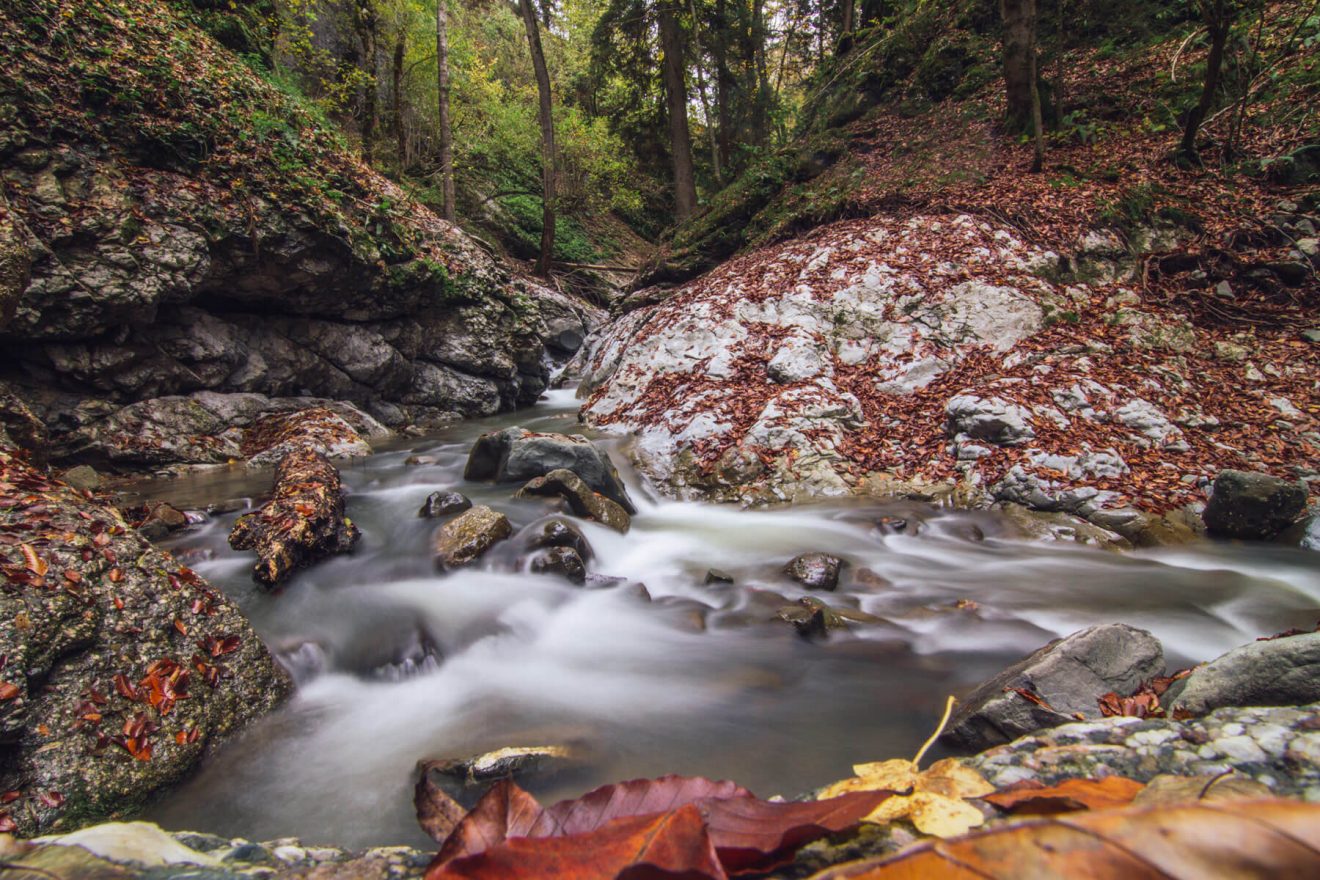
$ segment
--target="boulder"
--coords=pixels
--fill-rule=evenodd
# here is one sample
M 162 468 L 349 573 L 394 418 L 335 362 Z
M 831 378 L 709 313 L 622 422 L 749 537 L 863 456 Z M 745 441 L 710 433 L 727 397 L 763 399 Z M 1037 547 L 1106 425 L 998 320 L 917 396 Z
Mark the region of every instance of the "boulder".
M 838 587 L 840 571 L 844 563 L 838 558 L 822 553 L 808 553 L 797 556 L 784 566 L 784 570 L 791 578 L 809 589 L 816 590 L 833 591 Z
M 570 547 L 551 547 L 536 554 L 531 561 L 531 572 L 539 574 L 556 574 L 564 577 L 574 584 L 584 584 L 586 580 L 586 567 L 579 553 Z
M 1304 481 L 1290 482 L 1265 474 L 1225 469 L 1217 475 L 1213 485 L 1213 493 L 1203 513 L 1203 518 L 1210 535 L 1251 540 L 1266 540 L 1274 537 L 1289 527 L 1305 512 L 1309 492 Z
M 13 821 L 23 837 L 139 811 L 153 796 L 195 767 L 215 744 L 280 703 L 292 686 L 235 604 L 195 573 L 153 548 L 113 507 L 98 503 L 0 449 L 0 532 L 24 535 L 30 557 L 18 543 L 0 545 L 0 566 L 7 589 L 0 591 L 0 654 L 7 659 L 0 673 L 0 742 L 4 743 L 0 790 L 22 792 L 18 799 L 0 806 L 0 815 Z M 124 737 L 125 724 L 139 728 L 136 736 Z
M 588 561 L 593 558 L 594 552 L 586 538 L 576 526 L 562 519 L 551 519 L 539 525 L 531 527 L 525 545 L 530 549 L 561 548 L 569 548 L 575 551 L 582 560 Z
M 1235 649 L 1194 670 L 1190 676 L 1174 685 L 1164 699 L 1165 704 L 1199 715 L 1227 706 L 1290 706 L 1306 704 L 1320 700 L 1320 631 L 1293 636 L 1254 642 Z
M 555 470 L 565 469 L 577 474 L 590 488 L 616 503 L 628 514 L 635 514 L 636 510 L 616 470 L 606 453 L 583 436 L 531 432 L 519 427 L 481 435 L 471 451 L 464 475 L 468 480 L 493 480 L 497 482 L 522 482 L 546 475 Z
M 995 398 L 984 398 L 968 394 L 952 397 L 946 405 L 947 431 L 950 436 L 962 439 L 979 440 L 1002 446 L 1016 446 L 1034 438 L 1035 432 L 1032 427 L 1032 415 L 1030 409 Z
M 315 407 L 286 413 L 277 413 L 260 418 L 245 430 L 241 450 L 251 467 L 262 467 L 276 464 L 297 447 L 309 446 L 329 460 L 364 456 L 372 453 L 372 447 L 342 416 L 324 407 Z
M 143 506 L 135 511 L 136 527 L 143 536 L 153 541 L 161 540 L 173 532 L 186 527 L 189 523 L 188 515 L 166 502 L 154 502 Z
M 949 744 L 972 752 L 1009 742 L 1027 733 L 1076 720 L 1077 714 L 1089 718 L 1100 718 L 1098 699 L 1107 692 L 1131 694 L 1145 681 L 1164 672 L 1163 650 L 1158 640 L 1149 633 L 1120 623 L 1092 627 L 1052 642 L 973 690 L 961 703 L 942 739 Z M 1018 688 L 1039 696 L 1042 705 L 1015 692 Z
M 594 491 L 574 472 L 558 468 L 543 476 L 528 481 L 514 496 L 519 499 L 536 496 L 543 497 L 562 497 L 573 514 L 605 525 L 621 533 L 627 533 L 631 524 L 631 518 L 623 508 L 612 500 Z
M 282 458 L 276 471 L 273 497 L 265 506 L 238 518 L 229 536 L 230 547 L 237 550 L 256 550 L 259 558 L 252 575 L 258 583 L 272 587 L 284 581 L 298 569 L 312 564 L 327 556 L 350 551 L 360 536 L 359 530 L 344 513 L 344 496 L 338 472 L 321 453 L 310 447 L 299 447 Z
M 102 484 L 101 477 L 94 468 L 86 465 L 80 465 L 60 472 L 57 477 L 74 488 L 91 491 L 96 491 L 100 489 Z
M 481 505 L 467 510 L 441 527 L 433 537 L 433 552 L 437 568 L 452 569 L 472 564 L 494 545 L 510 536 L 512 528 L 507 517 L 487 506 Z
M 472 509 L 472 502 L 466 496 L 456 492 L 434 492 L 429 495 L 418 512 L 418 516 L 422 518 L 438 518 Z

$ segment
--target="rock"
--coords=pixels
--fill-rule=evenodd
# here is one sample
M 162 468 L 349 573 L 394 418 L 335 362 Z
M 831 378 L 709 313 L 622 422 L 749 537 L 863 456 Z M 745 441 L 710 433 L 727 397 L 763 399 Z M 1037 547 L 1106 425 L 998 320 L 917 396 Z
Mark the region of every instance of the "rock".
M 526 546 L 530 549 L 561 548 L 571 548 L 583 561 L 590 561 L 594 556 L 594 552 L 586 538 L 577 527 L 561 519 L 551 519 L 528 530 L 530 534 L 526 540 Z
M 155 502 L 136 509 L 136 527 L 148 540 L 159 541 L 171 533 L 187 526 L 189 522 L 187 515 L 166 502 Z
M 532 559 L 530 567 L 533 573 L 542 574 L 557 574 L 576 584 L 584 584 L 586 580 L 586 568 L 583 560 L 576 550 L 569 547 L 551 547 L 536 554 Z
M 947 431 L 951 437 L 982 440 L 1001 446 L 1011 446 L 1020 445 L 1035 437 L 1030 410 L 997 398 L 984 398 L 973 395 L 963 394 L 951 398 L 946 405 Z
M 1266 540 L 1274 537 L 1294 523 L 1304 512 L 1309 497 L 1305 482 L 1291 483 L 1266 474 L 1224 469 L 1216 476 L 1212 495 L 1202 516 L 1210 535 L 1251 540 Z
M 840 571 L 844 563 L 838 558 L 822 553 L 807 553 L 798 556 L 788 562 L 783 569 L 791 578 L 809 589 L 816 590 L 833 591 L 838 586 Z
M 4 807 L 24 837 L 139 811 L 153 796 L 195 767 L 215 744 L 280 703 L 290 690 L 289 678 L 275 662 L 236 606 L 193 572 L 153 548 L 112 507 L 96 502 L 0 449 L 0 488 L 0 530 L 16 535 L 38 516 L 44 529 L 69 537 L 54 541 L 30 531 L 28 541 L 48 570 L 38 579 L 17 545 L 0 545 L 7 589 L 0 592 L 0 654 L 8 658 L 0 678 L 19 692 L 0 703 L 0 742 L 4 742 L 5 760 L 0 766 L 0 791 L 59 792 L 60 798 L 23 797 Z M 111 684 L 119 674 L 144 694 L 151 693 L 151 682 L 192 677 L 186 700 L 154 707 L 124 698 Z M 161 727 L 138 738 L 139 755 L 150 746 L 150 760 L 133 760 L 125 747 L 109 741 L 103 749 L 92 748 L 99 736 L 122 736 L 124 721 L 140 713 Z M 75 735 L 69 727 L 85 714 L 86 694 L 93 688 L 107 700 L 97 708 L 104 721 L 84 721 Z M 200 645 L 209 645 L 202 669 L 182 665 Z
M 286 413 L 279 413 L 263 417 L 252 424 L 244 433 L 241 450 L 251 467 L 262 467 L 276 464 L 297 447 L 309 447 L 328 459 L 353 458 L 372 454 L 372 447 L 343 417 L 327 408 L 317 407 Z
M 573 514 L 605 525 L 621 533 L 627 533 L 631 524 L 631 518 L 623 508 L 607 497 L 594 491 L 579 477 L 570 470 L 559 469 L 529 481 L 515 494 L 514 498 L 541 497 L 562 497 Z
M 437 464 L 439 459 L 435 456 L 427 455 L 411 455 L 406 458 L 404 462 L 405 466 L 427 466 Z
M 617 504 L 629 515 L 637 513 L 616 470 L 605 452 L 580 435 L 540 434 L 516 427 L 481 435 L 470 453 L 464 475 L 467 480 L 493 480 L 497 482 L 522 482 L 563 469 L 577 474 L 589 487 Z
M 1320 631 L 1293 636 L 1254 642 L 1235 649 L 1196 669 L 1184 680 L 1177 682 L 1163 701 L 1167 705 L 1200 715 L 1224 706 L 1290 706 L 1310 703 L 1320 700 Z
M 1098 698 L 1109 691 L 1132 694 L 1142 682 L 1165 672 L 1162 646 L 1150 633 L 1120 623 L 1091 627 L 1050 643 L 976 688 L 962 701 L 942 739 L 949 744 L 972 752 L 995 746 L 1044 727 L 1067 723 L 1077 713 L 1090 718 L 1099 717 Z M 1047 705 L 1042 707 L 1016 693 L 1013 688 L 1024 688 L 1040 696 Z
M 243 515 L 236 522 L 229 536 L 230 547 L 237 550 L 256 550 L 259 557 L 252 576 L 259 583 L 271 587 L 283 582 L 298 569 L 312 564 L 329 555 L 349 552 L 360 537 L 359 529 L 344 515 L 344 499 L 338 471 L 320 453 L 309 447 L 300 447 L 284 456 L 276 471 L 273 498 L 260 509 Z
M 169 865 L 186 865 L 217 867 L 222 863 L 219 858 L 188 848 L 153 823 L 139 822 L 107 823 L 60 835 L 38 838 L 34 843 L 63 846 L 78 846 L 98 857 L 115 862 L 126 862 L 149 867 L 163 867 Z
M 96 491 L 100 489 L 102 484 L 101 478 L 94 468 L 86 465 L 80 465 L 63 471 L 58 474 L 59 479 L 78 490 Z
M 27 450 L 35 461 L 39 463 L 46 461 L 48 451 L 48 429 L 41 419 L 33 412 L 28 403 L 13 390 L 8 383 L 0 380 L 0 446 L 16 446 Z
M 1094 523 L 1094 516 L 1091 522 L 1066 513 L 1036 511 L 1011 502 L 1000 505 L 1000 509 L 1008 522 L 1027 539 L 1042 541 L 1065 541 L 1115 550 L 1131 549 L 1132 544 L 1116 531 L 1106 529 Z
M 581 750 L 572 746 L 548 745 L 525 747 L 507 747 L 466 758 L 424 763 L 435 773 L 453 780 L 463 787 L 477 787 L 504 778 L 523 779 L 529 776 L 542 776 L 581 766 L 585 760 Z
M 718 584 L 725 585 L 731 585 L 736 582 L 733 576 L 719 569 L 712 569 L 707 570 L 703 583 L 706 585 Z
M 782 606 L 776 611 L 776 617 L 793 625 L 801 636 L 808 638 L 822 638 L 831 630 L 848 628 L 849 622 L 866 623 L 880 623 L 882 619 L 874 615 L 852 609 L 832 607 L 813 597 L 804 597 L 796 603 Z
M 1295 287 L 1303 285 L 1314 277 L 1314 270 L 1307 263 L 1286 261 L 1266 263 L 1266 268 L 1275 274 L 1284 284 Z
M 469 509 L 441 527 L 433 538 L 433 552 L 437 568 L 451 569 L 470 565 L 497 543 L 509 537 L 513 529 L 506 516 L 484 505 Z
M 472 502 L 466 496 L 456 492 L 441 492 L 437 491 L 428 496 L 418 513 L 419 518 L 438 518 L 472 509 Z

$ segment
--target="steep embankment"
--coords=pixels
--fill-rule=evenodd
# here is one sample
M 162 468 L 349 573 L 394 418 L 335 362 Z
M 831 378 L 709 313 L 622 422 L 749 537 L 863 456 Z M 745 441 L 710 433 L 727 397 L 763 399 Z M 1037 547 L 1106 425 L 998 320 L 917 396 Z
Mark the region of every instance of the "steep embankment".
M 1110 114 L 1088 139 L 1062 133 L 1052 141 L 1045 174 L 1026 174 L 1031 152 L 997 129 L 1002 81 L 986 73 L 995 62 L 995 43 L 960 16 L 972 3 L 925 12 L 846 55 L 820 95 L 812 124 L 798 143 L 715 198 L 705 213 L 681 230 L 652 277 L 687 278 L 741 246 L 744 254 L 675 289 L 643 288 L 584 359 L 589 423 L 639 434 L 635 452 L 643 468 L 674 493 L 747 501 L 820 494 L 903 494 L 975 504 L 998 500 L 1079 515 L 1133 537 L 1154 541 L 1149 515 L 1201 500 L 1218 469 L 1234 467 L 1314 481 L 1320 477 L 1320 331 L 1316 183 L 1306 127 L 1288 126 L 1288 91 L 1257 95 L 1238 145 L 1263 162 L 1189 170 L 1167 161 L 1178 131 L 1148 124 L 1171 90 L 1166 73 L 1185 32 L 1107 58 L 1086 50 L 1068 59 L 1075 113 Z M 955 48 L 960 55 L 951 84 L 930 73 Z M 1314 60 L 1300 52 L 1281 65 L 1281 83 Z M 793 231 L 841 215 L 864 215 L 802 233 Z M 1188 529 L 1177 517 L 1158 526 L 1163 533 Z M 1217 163 L 1218 139 L 1204 153 Z
M 133 438 L 156 425 L 203 437 L 224 430 L 229 410 L 264 412 L 259 398 L 243 397 L 236 406 L 177 397 L 199 391 L 312 396 L 355 402 L 392 428 L 489 413 L 534 401 L 545 386 L 547 345 L 562 355 L 576 346 L 590 319 L 583 307 L 509 273 L 455 226 L 445 223 L 356 159 L 333 129 L 218 45 L 163 0 L 97 0 L 73 5 L 52 0 L 19 0 L 0 11 L 0 38 L 6 46 L 6 71 L 0 83 L 0 292 L 6 316 L 0 370 L 50 425 L 57 453 L 98 463 L 164 463 L 172 457 Z M 193 443 L 191 460 L 224 460 L 223 444 Z M 137 410 L 115 418 L 124 404 L 158 398 L 144 419 Z

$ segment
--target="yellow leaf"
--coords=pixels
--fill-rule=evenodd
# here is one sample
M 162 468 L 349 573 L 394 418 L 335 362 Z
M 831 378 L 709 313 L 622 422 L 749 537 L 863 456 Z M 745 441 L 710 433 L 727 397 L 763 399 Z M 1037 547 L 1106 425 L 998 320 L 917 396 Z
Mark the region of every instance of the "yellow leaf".
M 856 765 L 852 768 L 856 775 L 879 788 L 900 791 L 906 791 L 913 788 L 921 775 L 915 762 L 903 759 L 894 759 L 886 761 Z
M 920 790 L 933 792 L 954 798 L 967 798 L 980 797 L 994 792 L 995 788 L 978 773 L 962 764 L 958 759 L 948 758 L 937 762 L 921 774 L 918 786 Z
M 909 815 L 914 826 L 922 833 L 944 838 L 959 836 L 984 823 L 985 819 L 979 810 L 962 800 L 927 792 L 920 792 L 912 796 Z

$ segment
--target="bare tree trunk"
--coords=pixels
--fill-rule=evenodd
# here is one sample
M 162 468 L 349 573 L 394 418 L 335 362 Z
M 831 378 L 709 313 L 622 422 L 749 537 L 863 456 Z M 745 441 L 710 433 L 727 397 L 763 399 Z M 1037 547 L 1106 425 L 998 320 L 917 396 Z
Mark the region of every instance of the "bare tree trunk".
M 455 187 L 454 183 L 452 133 L 450 119 L 450 91 L 448 53 L 446 0 L 437 0 L 436 33 L 439 144 L 442 185 L 442 216 L 452 223 L 455 219 Z
M 727 45 L 731 28 L 727 18 L 727 0 L 716 0 L 715 13 L 717 22 L 713 50 L 715 58 L 715 90 L 716 112 L 718 120 L 718 140 L 721 165 L 727 168 L 731 160 L 734 134 L 732 126 L 730 107 L 736 86 L 733 74 L 729 67 Z
M 393 126 L 396 137 L 396 158 L 398 173 L 402 174 L 407 165 L 407 150 L 406 135 L 403 122 L 403 102 L 402 91 L 403 69 L 406 47 L 406 31 L 401 28 L 397 36 L 393 56 L 392 83 L 392 114 Z
M 658 6 L 660 39 L 663 56 L 663 74 L 668 110 L 675 193 L 676 218 L 681 222 L 693 214 L 697 201 L 687 113 L 687 94 L 684 79 L 685 60 L 680 29 L 671 0 L 661 0 Z
M 1030 130 L 1035 144 L 1032 172 L 1039 172 L 1043 166 L 1044 149 L 1043 124 L 1038 80 L 1036 27 L 1037 23 L 1036 0 L 1000 0 L 1000 9 L 1004 24 L 1003 50 L 1007 103 L 1007 124 L 1012 131 Z
M 363 68 L 368 77 L 363 107 L 363 119 L 361 125 L 362 155 L 367 161 L 371 161 L 374 143 L 377 108 L 378 77 L 377 52 L 377 14 L 370 0 L 359 0 L 358 9 L 358 28 L 363 56 Z
M 1199 164 L 1200 159 L 1196 144 L 1199 129 L 1212 108 L 1219 85 L 1227 41 L 1231 31 L 1235 11 L 1232 7 L 1231 0 L 1202 0 L 1201 6 L 1211 40 L 1203 91 L 1197 105 L 1188 116 L 1178 154 L 1184 160 Z
M 542 180 L 543 224 L 539 255 L 535 268 L 536 275 L 548 276 L 554 248 L 556 218 L 555 213 L 556 174 L 555 169 L 555 148 L 550 83 L 540 38 L 536 11 L 533 6 L 533 0 L 519 0 L 538 87 L 539 101 L 539 118 L 542 140 Z
M 769 89 L 768 68 L 766 56 L 767 31 L 764 13 L 764 0 L 753 0 L 753 16 L 752 27 L 753 53 L 757 82 L 757 95 L 754 107 L 753 129 L 755 142 L 758 146 L 766 143 L 769 118 Z
M 689 8 L 692 16 L 693 38 L 696 57 L 696 70 L 698 81 L 698 88 L 704 114 L 712 162 L 714 178 L 719 185 L 723 186 L 723 177 L 719 147 L 717 141 L 711 108 L 707 97 L 702 44 L 700 40 L 698 19 L 694 0 L 689 0 Z
M 852 34 L 854 29 L 854 0 L 841 0 L 842 13 L 841 36 L 847 36 Z

